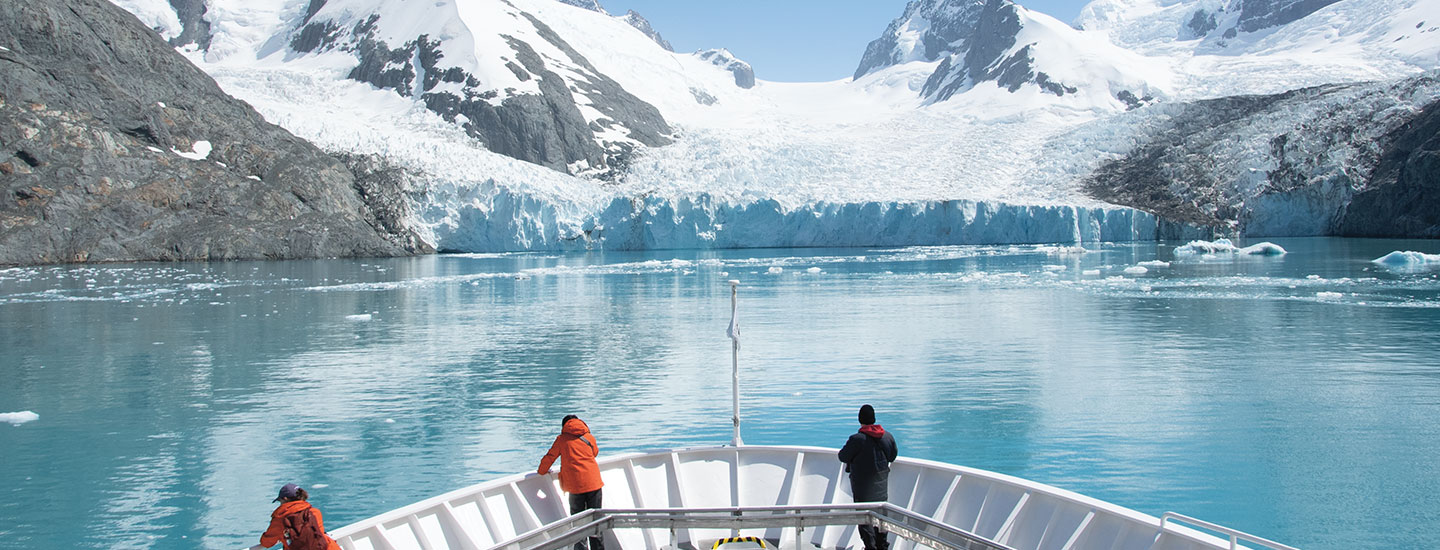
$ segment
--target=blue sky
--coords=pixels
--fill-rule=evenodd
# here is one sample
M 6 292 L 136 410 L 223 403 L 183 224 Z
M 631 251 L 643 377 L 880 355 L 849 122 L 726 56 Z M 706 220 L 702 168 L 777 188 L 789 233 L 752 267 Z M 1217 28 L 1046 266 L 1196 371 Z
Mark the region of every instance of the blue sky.
M 621 15 L 631 8 L 640 13 L 680 52 L 723 47 L 752 64 L 758 78 L 775 81 L 829 81 L 851 76 L 869 42 L 879 36 L 890 22 L 904 11 L 906 0 L 600 0 L 610 14 Z M 1083 0 L 1020 0 L 1021 5 L 1069 23 L 1087 2 Z

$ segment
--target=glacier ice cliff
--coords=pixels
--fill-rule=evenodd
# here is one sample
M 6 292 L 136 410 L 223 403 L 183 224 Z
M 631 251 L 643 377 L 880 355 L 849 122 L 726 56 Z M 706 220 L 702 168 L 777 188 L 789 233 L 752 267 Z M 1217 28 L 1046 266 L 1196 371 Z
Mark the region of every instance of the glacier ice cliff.
M 1081 243 L 1210 237 L 1209 230 L 1164 221 L 1150 214 L 1131 208 L 1025 205 L 970 200 L 900 202 L 816 203 L 788 208 L 772 198 L 743 203 L 720 200 L 705 194 L 692 197 L 617 197 L 588 205 L 550 201 L 493 185 L 436 190 L 417 209 L 421 231 L 439 250 L 460 252 L 601 249 L 617 250 L 997 244 Z

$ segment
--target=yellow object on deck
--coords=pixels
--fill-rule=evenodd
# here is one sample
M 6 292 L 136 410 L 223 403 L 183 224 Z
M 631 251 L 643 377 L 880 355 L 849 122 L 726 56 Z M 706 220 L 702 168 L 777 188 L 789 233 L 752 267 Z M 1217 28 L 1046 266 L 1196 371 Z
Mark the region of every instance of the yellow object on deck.
M 725 544 L 736 543 L 742 543 L 746 542 L 758 544 L 761 549 L 767 548 L 766 542 L 758 537 L 750 536 L 746 536 L 744 537 L 734 537 L 721 539 L 717 540 L 712 546 L 710 550 L 714 550 Z

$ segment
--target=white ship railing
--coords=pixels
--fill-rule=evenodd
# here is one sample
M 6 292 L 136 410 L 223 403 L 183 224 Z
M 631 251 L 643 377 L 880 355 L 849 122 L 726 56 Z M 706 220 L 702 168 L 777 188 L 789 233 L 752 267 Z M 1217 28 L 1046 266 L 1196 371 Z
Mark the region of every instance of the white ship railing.
M 1015 550 L 1225 550 L 1236 543 L 1180 524 L 1181 518 L 1173 515 L 1169 521 L 1034 481 L 951 464 L 902 457 L 892 465 L 889 481 L 889 505 Z M 853 507 L 848 480 L 835 448 L 748 446 L 710 447 L 613 456 L 600 461 L 605 506 L 614 511 L 649 510 L 665 515 L 674 510 L 792 509 Z M 497 479 L 418 502 L 339 529 L 332 533 L 344 550 L 488 550 L 560 522 L 572 522 L 560 534 L 602 519 L 597 516 L 579 524 L 570 519 L 566 498 L 555 476 L 537 476 L 533 472 Z M 714 541 L 740 534 L 783 543 L 787 547 L 801 539 L 800 550 L 860 547 L 856 524 L 865 523 L 856 515 L 854 523 L 743 527 L 612 528 L 603 533 L 606 541 L 626 550 L 667 550 L 692 547 L 704 550 Z M 910 539 L 895 541 L 894 550 L 922 550 L 927 544 Z M 1250 543 L 1264 541 L 1255 536 L 1235 536 Z
M 805 529 L 825 526 L 866 524 L 889 532 L 899 537 L 936 550 L 1015 550 L 1002 544 L 887 503 L 865 503 L 848 505 L 695 509 L 608 509 L 590 510 L 550 524 L 495 546 L 490 550 L 560 550 L 589 537 L 599 537 L 614 529 L 666 529 L 673 533 L 678 529 L 706 528 L 740 530 L 787 528 L 793 530 L 795 548 L 806 547 Z
M 1278 550 L 1299 550 L 1296 548 L 1243 532 L 1173 512 L 1167 512 L 1161 515 L 1161 530 L 1165 528 L 1167 521 L 1178 521 L 1212 530 L 1229 536 L 1231 550 L 1240 548 L 1237 543 L 1241 540 L 1254 543 Z

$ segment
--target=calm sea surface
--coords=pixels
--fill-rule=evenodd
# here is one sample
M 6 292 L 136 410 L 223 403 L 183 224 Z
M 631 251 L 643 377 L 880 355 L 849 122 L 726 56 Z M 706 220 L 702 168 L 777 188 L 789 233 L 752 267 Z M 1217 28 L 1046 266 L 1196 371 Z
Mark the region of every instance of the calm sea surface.
M 740 279 L 744 437 L 747 443 L 837 447 L 856 427 L 855 410 L 868 401 L 905 455 L 967 465 L 1045 482 L 1155 515 L 1174 510 L 1309 549 L 1440 548 L 1440 270 L 1396 272 L 1369 262 L 1393 250 L 1440 251 L 1440 241 L 1276 239 L 1288 255 L 1175 260 L 1172 244 L 1103 245 L 1084 250 L 1038 246 L 441 256 L 407 259 L 125 265 L 0 269 L 0 413 L 34 411 L 38 421 L 0 425 L 0 548 L 228 549 L 256 543 L 278 485 L 293 481 L 308 487 L 331 529 L 443 492 L 535 467 L 567 412 L 588 420 L 606 453 L 728 443 L 730 430 L 729 279 Z

